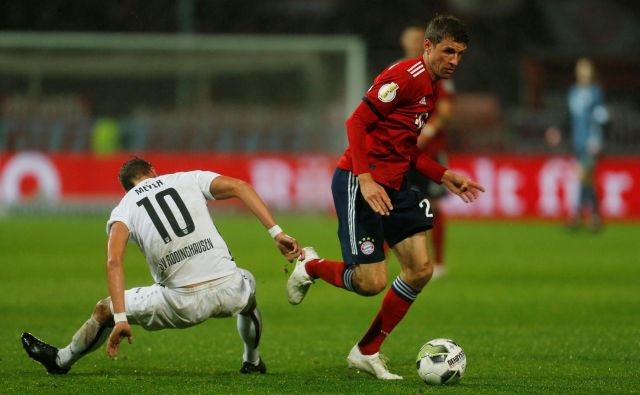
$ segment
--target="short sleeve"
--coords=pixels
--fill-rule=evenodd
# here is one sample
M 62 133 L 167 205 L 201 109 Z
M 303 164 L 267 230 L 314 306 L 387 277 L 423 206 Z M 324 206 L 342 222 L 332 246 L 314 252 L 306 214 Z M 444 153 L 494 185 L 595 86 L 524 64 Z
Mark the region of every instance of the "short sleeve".
M 411 97 L 412 93 L 412 88 L 410 85 L 412 79 L 411 74 L 397 64 L 386 69 L 375 79 L 374 83 L 362 99 L 380 119 L 384 118 L 397 107 L 407 101 L 407 98 Z
M 132 228 L 130 222 L 125 213 L 125 211 L 122 206 L 123 206 L 123 202 L 122 202 L 112 210 L 111 215 L 107 223 L 106 228 L 107 235 L 109 234 L 111 225 L 116 222 L 121 222 L 125 224 L 129 230 L 130 234 L 132 233 Z
M 221 175 L 215 172 L 205 171 L 193 171 L 191 172 L 195 179 L 201 191 L 207 199 L 212 200 L 216 200 L 213 196 L 210 191 L 210 187 L 213 180 Z

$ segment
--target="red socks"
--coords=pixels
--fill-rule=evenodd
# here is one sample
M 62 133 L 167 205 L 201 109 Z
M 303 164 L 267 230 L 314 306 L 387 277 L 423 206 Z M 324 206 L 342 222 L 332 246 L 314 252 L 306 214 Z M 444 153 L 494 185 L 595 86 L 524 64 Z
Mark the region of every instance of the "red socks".
M 387 335 L 393 330 L 406 314 L 419 292 L 412 288 L 398 277 L 397 277 L 383 299 L 382 306 L 367 332 L 358 344 L 361 352 L 365 355 L 369 355 L 377 353 Z M 352 291 L 354 291 L 351 281 L 353 273 L 353 266 L 341 262 L 316 259 L 305 263 L 305 270 L 314 279 L 321 278 L 329 284 Z
M 346 266 L 343 262 L 331 261 L 323 259 L 316 259 L 310 261 L 305 264 L 305 268 L 307 272 L 313 279 L 320 278 L 330 284 L 340 288 L 344 288 L 343 274 L 345 270 Z
M 380 309 L 367 332 L 358 344 L 360 351 L 365 355 L 371 355 L 379 352 L 381 346 L 387 335 L 389 335 L 406 314 L 418 293 L 401 280 L 398 276 L 394 281 L 391 288 L 387 292 L 384 298 Z

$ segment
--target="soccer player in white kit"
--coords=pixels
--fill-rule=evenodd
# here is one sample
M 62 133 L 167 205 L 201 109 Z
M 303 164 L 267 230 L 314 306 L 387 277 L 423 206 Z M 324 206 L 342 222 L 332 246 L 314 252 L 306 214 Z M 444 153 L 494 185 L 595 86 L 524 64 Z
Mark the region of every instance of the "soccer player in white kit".
M 108 338 L 107 355 L 116 358 L 120 341 L 125 338 L 132 342 L 131 324 L 139 325 L 148 330 L 191 327 L 212 317 L 217 318 L 237 315 L 237 329 L 245 345 L 240 373 L 266 372 L 266 367 L 259 355 L 258 348 L 261 332 L 261 318 L 255 301 L 255 280 L 251 273 L 237 267 L 224 241 L 214 225 L 207 208 L 207 200 L 221 200 L 235 197 L 240 199 L 268 230 L 283 255 L 290 260 L 302 253 L 295 239 L 284 233 L 260 198 L 250 185 L 241 180 L 206 171 L 183 172 L 159 176 L 153 167 L 145 160 L 135 157 L 126 162 L 119 172 L 120 182 L 127 192 L 108 220 L 107 277 L 110 296 L 98 302 L 91 317 L 80 328 L 66 347 L 58 349 L 27 333 L 22 334 L 22 343 L 29 356 L 42 364 L 50 374 L 66 374 L 76 361 L 97 348 Z M 150 286 L 125 290 L 123 263 L 127 241 L 136 242 L 146 259 L 155 284 Z

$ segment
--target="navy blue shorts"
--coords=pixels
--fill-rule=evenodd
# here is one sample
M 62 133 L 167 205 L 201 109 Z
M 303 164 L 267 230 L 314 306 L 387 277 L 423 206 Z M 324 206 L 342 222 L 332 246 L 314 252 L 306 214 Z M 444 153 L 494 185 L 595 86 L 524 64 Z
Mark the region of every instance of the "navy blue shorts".
M 338 236 L 340 240 L 343 258 L 347 264 L 380 262 L 385 259 L 384 240 L 391 247 L 410 236 L 431 229 L 434 217 L 429 201 L 418 192 L 409 188 L 406 179 L 399 191 L 383 185 L 392 203 L 393 209 L 388 217 L 375 213 L 361 195 L 357 177 L 351 172 L 337 168 L 333 175 L 332 188 L 334 203 L 339 221 Z

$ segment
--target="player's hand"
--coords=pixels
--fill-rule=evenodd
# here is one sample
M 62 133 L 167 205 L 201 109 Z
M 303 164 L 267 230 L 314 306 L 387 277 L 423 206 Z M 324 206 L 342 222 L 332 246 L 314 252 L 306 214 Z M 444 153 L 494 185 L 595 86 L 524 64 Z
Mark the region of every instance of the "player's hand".
M 369 204 L 373 211 L 379 214 L 388 216 L 393 208 L 390 198 L 383 187 L 374 181 L 370 173 L 363 173 L 358 176 L 359 185 L 361 193 L 367 203 Z
M 125 336 L 128 340 L 129 344 L 131 344 L 133 340 L 131 328 L 127 321 L 122 321 L 117 323 L 116 323 L 114 327 L 108 340 L 107 349 L 107 353 L 110 358 L 116 358 L 118 353 L 119 344 Z
M 304 251 L 300 248 L 296 239 L 290 236 L 283 232 L 280 232 L 274 239 L 280 251 L 286 258 L 291 263 L 296 257 L 300 257 L 300 259 L 304 259 Z
M 446 170 L 442 178 L 442 183 L 452 192 L 457 195 L 466 203 L 471 202 L 478 198 L 480 193 L 485 191 L 484 187 L 466 177 L 448 170 Z

